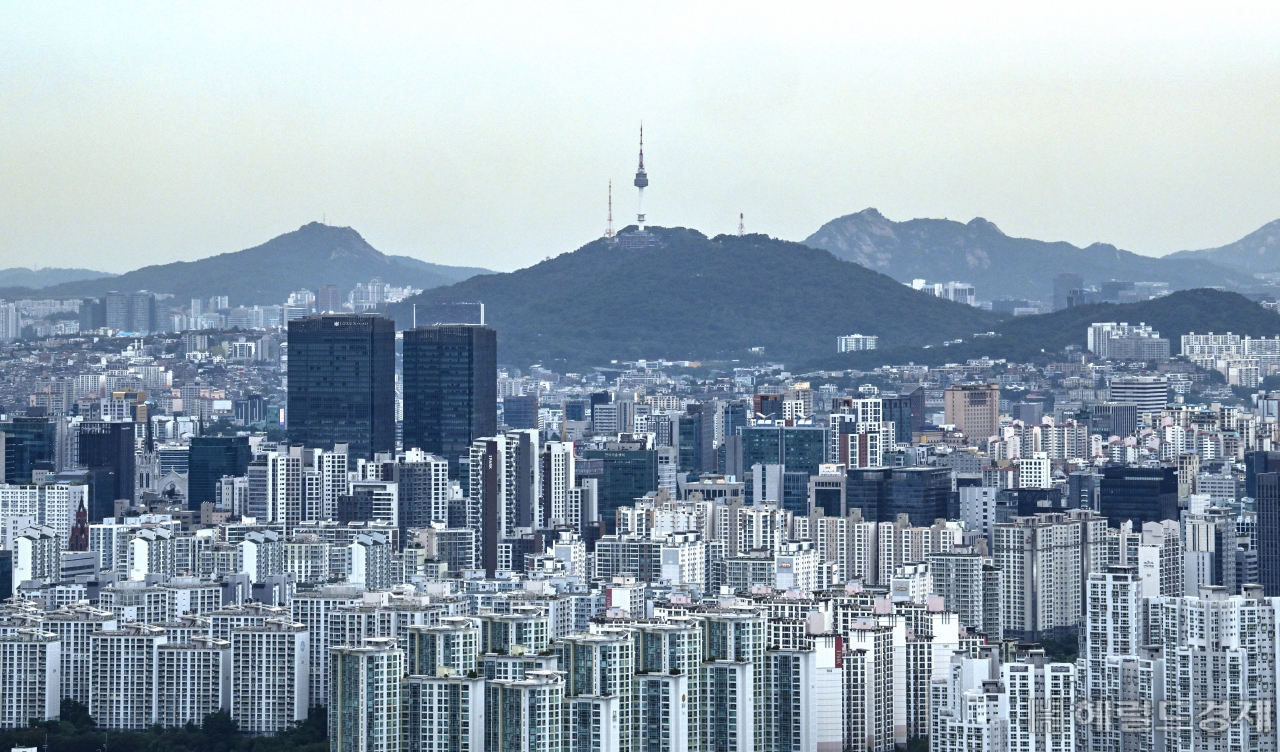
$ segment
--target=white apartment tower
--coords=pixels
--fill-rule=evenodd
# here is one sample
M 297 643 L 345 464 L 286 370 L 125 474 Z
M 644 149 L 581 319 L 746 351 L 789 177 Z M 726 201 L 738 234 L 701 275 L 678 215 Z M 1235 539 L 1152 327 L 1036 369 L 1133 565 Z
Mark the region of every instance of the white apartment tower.
M 414 752 L 428 752 L 444 750 L 451 752 L 482 752 L 503 747 L 487 747 L 486 679 L 453 674 L 437 675 L 407 675 L 402 686 L 402 749 Z
M 331 649 L 330 654 L 332 696 L 329 705 L 329 729 L 332 752 L 399 752 L 401 744 L 401 678 L 404 673 L 404 655 L 393 638 L 371 638 L 359 646 L 338 646 Z
M 118 629 L 95 631 L 90 637 L 91 684 L 88 708 L 99 728 L 118 730 L 141 730 L 158 723 L 159 647 L 167 642 L 165 630 L 159 627 L 135 624 Z
M 41 614 L 40 631 L 57 634 L 61 643 L 61 677 L 60 698 L 68 698 L 87 705 L 90 697 L 91 663 L 91 635 L 96 632 L 117 629 L 116 616 L 110 612 L 84 605 L 74 605 L 52 611 L 46 610 Z
M 206 715 L 230 709 L 232 679 L 231 644 L 225 640 L 219 640 L 204 636 L 194 636 L 190 641 L 161 644 L 158 650 L 158 724 L 167 728 L 178 728 L 188 723 L 201 724 Z
M 843 647 L 835 634 L 815 635 L 813 648 L 802 650 L 771 650 L 766 652 L 764 682 L 767 694 L 756 701 L 763 703 L 765 724 L 761 741 L 765 749 L 775 750 L 843 749 L 843 719 L 841 711 L 844 705 Z
M 544 522 L 549 526 L 568 523 L 580 519 L 580 511 L 571 509 L 571 494 L 575 481 L 575 469 L 574 446 L 572 442 L 547 442 L 543 447 L 541 475 L 544 512 L 549 518 Z
M 1008 741 L 1007 752 L 1076 752 L 1076 665 L 1069 663 L 1050 663 L 1040 655 L 1032 655 L 1017 663 L 1006 663 L 1001 666 L 1001 678 L 1004 686 L 1007 705 L 1002 714 L 1007 722 Z
M 335 609 L 360 605 L 363 601 L 363 589 L 357 586 L 345 585 L 329 585 L 309 591 L 298 592 L 293 597 L 290 604 L 292 621 L 303 624 L 307 628 L 310 642 L 308 694 L 313 705 L 328 705 L 329 649 L 329 616 Z
M 438 625 L 409 626 L 406 631 L 407 658 L 406 663 L 406 674 L 435 676 L 442 667 L 458 675 L 464 675 L 477 670 L 480 627 L 472 617 L 456 616 L 441 617 Z
M 231 699 L 231 716 L 243 733 L 251 735 L 271 735 L 286 730 L 292 724 L 306 719 L 309 707 L 309 678 L 310 672 L 309 633 L 305 625 L 284 619 L 265 619 L 262 626 L 238 628 L 231 630 L 233 683 Z
M 1084 578 L 1091 572 L 1101 570 L 1105 559 L 1106 520 L 1087 512 L 1045 513 L 1027 517 L 1014 517 L 1010 521 L 993 525 L 993 557 L 995 565 L 1001 569 L 1002 626 L 1007 636 L 1011 633 L 1025 639 L 1039 639 L 1056 634 L 1064 637 L 1079 624 L 1083 611 Z
M 61 579 L 61 552 L 63 544 L 53 529 L 47 526 L 28 527 L 13 539 L 12 577 L 14 586 L 27 581 L 35 581 L 55 583 Z
M 23 628 L 0 636 L 0 702 L 0 728 L 27 728 L 31 721 L 44 721 L 58 718 L 60 713 L 61 657 L 61 644 L 58 635 L 33 628 Z
M 507 739 L 521 739 L 521 752 L 560 752 L 564 701 L 564 682 L 560 672 L 541 670 L 527 671 L 524 679 L 511 681 L 487 681 L 485 687 L 483 749 L 490 751 L 511 749 Z

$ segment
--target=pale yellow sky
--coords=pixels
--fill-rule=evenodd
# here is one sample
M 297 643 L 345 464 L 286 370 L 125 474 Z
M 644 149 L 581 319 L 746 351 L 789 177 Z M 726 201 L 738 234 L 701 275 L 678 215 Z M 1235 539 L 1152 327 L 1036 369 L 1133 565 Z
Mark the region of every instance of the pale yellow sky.
M 437 262 L 513 269 L 576 247 L 604 231 L 606 182 L 615 183 L 615 226 L 633 216 L 636 125 L 645 120 L 649 220 L 731 233 L 743 211 L 748 229 L 799 241 L 829 219 L 874 205 L 890 218 L 984 216 L 1011 234 L 1084 244 L 1103 240 L 1146 255 L 1222 245 L 1280 216 L 1280 3 L 1184 4 L 876 3 L 458 3 L 23 3 L 4 1 L 0 15 L 0 266 L 88 266 L 112 271 L 242 249 L 319 218 L 358 229 L 376 248 Z

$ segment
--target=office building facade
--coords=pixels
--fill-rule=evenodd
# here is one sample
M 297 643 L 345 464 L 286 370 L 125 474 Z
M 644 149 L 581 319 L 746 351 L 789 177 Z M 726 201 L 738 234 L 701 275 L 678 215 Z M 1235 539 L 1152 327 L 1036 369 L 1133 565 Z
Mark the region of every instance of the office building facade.
M 395 324 L 391 319 L 370 315 L 316 315 L 290 321 L 288 337 L 288 389 L 287 418 L 289 441 L 294 444 L 325 449 L 346 443 L 350 457 L 372 460 L 374 453 L 395 451 Z
M 248 436 L 198 436 L 191 439 L 188 461 L 187 501 L 189 509 L 198 511 L 203 502 L 216 502 L 218 484 L 222 478 L 244 476 L 251 458 Z
M 460 478 L 459 463 L 468 457 L 472 440 L 497 434 L 497 339 L 495 331 L 485 326 L 465 325 L 420 326 L 404 332 L 403 383 L 403 445 L 445 458 L 449 463 L 450 479 Z

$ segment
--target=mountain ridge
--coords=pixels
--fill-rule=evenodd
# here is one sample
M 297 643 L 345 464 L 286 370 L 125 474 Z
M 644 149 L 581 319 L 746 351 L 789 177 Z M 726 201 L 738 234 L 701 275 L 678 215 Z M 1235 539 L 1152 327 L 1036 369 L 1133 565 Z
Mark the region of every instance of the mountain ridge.
M 19 267 L 0 269 L 0 288 L 24 288 L 32 290 L 39 290 L 54 285 L 85 280 L 109 278 L 118 276 L 112 273 L 80 268 L 45 267 L 38 269 Z
M 1248 274 L 1197 256 L 1146 257 L 1100 242 L 1080 248 L 1064 241 L 1046 241 L 1008 236 L 990 221 L 978 216 L 964 224 L 955 220 L 920 218 L 894 222 L 872 207 L 827 222 L 802 242 L 808 245 L 823 248 L 844 259 L 875 269 L 905 283 L 920 277 L 932 282 L 962 281 L 974 284 L 981 299 L 994 299 L 1004 296 L 1051 300 L 1053 277 L 1062 272 L 1080 273 L 1087 285 L 1113 280 L 1168 282 L 1173 290 L 1208 286 L 1243 287 L 1254 282 Z
M 279 304 L 293 291 L 335 283 L 347 291 L 357 283 L 379 278 L 391 285 L 430 288 L 454 283 L 473 275 L 474 268 L 438 265 L 403 256 L 389 256 L 374 248 L 355 229 L 312 222 L 253 247 L 194 260 L 147 266 L 110 278 L 66 282 L 41 289 L 41 296 L 68 298 L 99 296 L 111 290 L 135 291 L 140 290 L 173 294 L 178 301 L 227 294 L 232 305 Z M 4 290 L 11 298 L 16 291 Z
M 1280 218 L 1264 225 L 1259 229 L 1232 243 L 1215 248 L 1198 250 L 1185 250 L 1170 254 L 1164 258 L 1208 261 L 1252 274 L 1280 272 Z
M 923 365 L 939 365 L 984 357 L 1020 362 L 1040 361 L 1059 358 L 1062 350 L 1073 345 L 1084 351 L 1087 329 L 1091 323 L 1111 321 L 1147 324 L 1170 340 L 1171 355 L 1179 355 L 1181 335 L 1193 332 L 1231 332 L 1239 335 L 1280 337 L 1280 315 L 1237 293 L 1203 288 L 1175 292 L 1162 298 L 1126 304 L 1103 303 L 1070 308 L 1043 315 L 1013 317 L 997 323 L 993 328 L 996 337 L 977 339 L 965 336 L 963 343 L 940 347 L 889 348 L 873 351 L 829 356 L 808 361 L 807 368 L 826 370 L 854 368 L 863 370 L 886 364 L 912 362 Z
M 800 360 L 836 350 L 836 336 L 858 333 L 881 336 L 886 343 L 924 344 L 988 329 L 1000 318 L 994 314 L 915 291 L 876 271 L 841 260 L 824 250 L 759 234 L 709 237 L 689 228 L 650 228 L 660 245 L 630 251 L 601 238 L 522 270 L 473 277 L 448 287 L 434 288 L 387 309 L 401 328 L 411 325 L 413 304 L 432 302 L 484 302 L 487 322 L 499 332 L 499 362 L 522 365 L 538 362 L 587 367 L 617 359 L 662 358 L 695 360 L 753 358 L 752 348 L 763 347 L 764 358 Z

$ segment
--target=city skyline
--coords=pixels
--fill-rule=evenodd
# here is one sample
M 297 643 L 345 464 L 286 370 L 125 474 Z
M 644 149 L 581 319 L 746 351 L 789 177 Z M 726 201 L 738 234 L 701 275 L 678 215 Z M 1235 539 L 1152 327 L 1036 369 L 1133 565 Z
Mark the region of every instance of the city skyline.
M 291 4 L 14 6 L 0 32 L 0 259 L 114 269 L 0 267 L 0 751 L 299 752 L 1276 752 L 1280 747 L 1280 135 L 1280 6 L 949 5 L 509 4 Z

